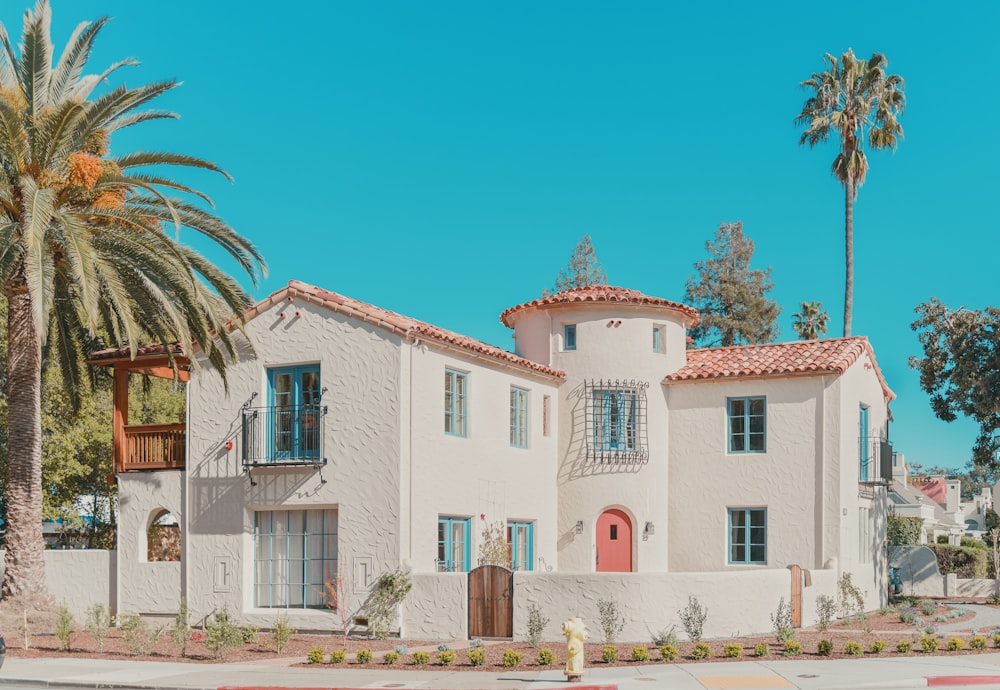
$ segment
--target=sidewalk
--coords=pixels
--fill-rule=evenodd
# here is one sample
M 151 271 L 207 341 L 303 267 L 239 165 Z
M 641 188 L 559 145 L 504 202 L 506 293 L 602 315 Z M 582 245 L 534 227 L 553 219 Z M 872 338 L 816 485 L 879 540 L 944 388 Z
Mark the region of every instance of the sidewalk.
M 0 671 L 0 685 L 35 686 L 73 686 L 85 688 L 199 689 L 240 688 L 303 688 L 502 689 L 601 688 L 627 690 L 666 688 L 673 690 L 715 690 L 725 688 L 828 690 L 855 688 L 907 688 L 968 686 L 1000 689 L 1000 652 L 970 656 L 938 656 L 849 660 L 775 660 L 588 668 L 581 684 L 566 683 L 561 669 L 541 672 L 512 670 L 498 673 L 438 669 L 420 670 L 402 669 L 296 668 L 285 666 L 241 663 L 227 664 L 201 664 L 85 659 L 8 659 Z

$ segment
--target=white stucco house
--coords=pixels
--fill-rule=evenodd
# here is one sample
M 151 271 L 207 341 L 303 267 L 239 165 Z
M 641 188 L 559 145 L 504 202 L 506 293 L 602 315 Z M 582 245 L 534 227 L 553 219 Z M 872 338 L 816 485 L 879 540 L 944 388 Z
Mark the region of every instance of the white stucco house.
M 223 380 L 216 372 L 160 347 L 96 353 L 91 361 L 116 369 L 115 449 L 120 501 L 115 607 L 119 613 L 171 614 L 182 596 L 199 616 L 224 607 L 249 623 L 269 626 L 277 609 L 287 610 L 299 629 L 333 629 L 340 621 L 325 609 L 325 584 L 341 572 L 359 603 L 381 573 L 404 565 L 417 578 L 410 617 L 447 619 L 452 631 L 461 629 L 465 603 L 453 611 L 446 600 L 474 565 L 484 526 L 499 521 L 507 527 L 517 590 L 574 576 L 574 588 L 610 572 L 648 607 L 669 577 L 733 591 L 763 578 L 787 592 L 789 566 L 799 566 L 827 584 L 848 572 L 872 608 L 884 600 L 886 481 L 891 479 L 888 404 L 893 397 L 865 337 L 724 348 L 687 349 L 686 333 L 699 317 L 689 306 L 618 287 L 595 286 L 570 290 L 511 307 L 499 317 L 514 333 L 512 352 L 295 280 L 252 308 L 246 315 L 244 351 Z M 186 425 L 129 426 L 126 399 L 129 372 L 170 376 L 170 356 L 184 369 L 188 400 Z M 176 518 L 182 536 L 180 561 L 149 560 L 148 528 L 166 512 Z M 428 635 L 441 634 L 435 623 L 413 624 Z M 558 616 L 561 594 L 548 599 Z M 662 605 L 687 597 L 677 590 Z

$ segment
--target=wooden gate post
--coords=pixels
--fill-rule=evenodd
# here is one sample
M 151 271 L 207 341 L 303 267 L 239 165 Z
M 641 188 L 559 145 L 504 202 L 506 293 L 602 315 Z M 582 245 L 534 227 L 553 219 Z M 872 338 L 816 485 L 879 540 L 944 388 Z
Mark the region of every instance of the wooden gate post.
M 802 628 L 802 590 L 803 580 L 801 567 L 796 565 L 789 566 L 791 577 L 791 590 L 792 628 Z

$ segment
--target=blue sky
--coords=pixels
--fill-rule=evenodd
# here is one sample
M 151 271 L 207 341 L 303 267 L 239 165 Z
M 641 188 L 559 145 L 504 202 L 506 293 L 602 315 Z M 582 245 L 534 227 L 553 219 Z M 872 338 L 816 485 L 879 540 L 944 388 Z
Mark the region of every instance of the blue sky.
M 996 219 L 993 201 L 998 187 L 997 92 L 992 83 L 1000 58 L 993 48 L 1000 9 L 995 3 L 873 4 L 594 2 L 499 3 L 307 2 L 294 4 L 194 1 L 54 0 L 54 36 L 60 48 L 76 22 L 111 14 L 93 59 L 94 69 L 131 55 L 144 64 L 118 75 L 132 85 L 175 76 L 185 84 L 159 103 L 182 114 L 179 122 L 151 123 L 114 139 L 114 151 L 159 147 L 214 159 L 235 176 L 234 185 L 207 175 L 187 178 L 214 196 L 219 213 L 263 250 L 271 272 L 254 293 L 262 297 L 294 277 L 508 348 L 513 342 L 497 315 L 549 287 L 583 233 L 590 233 L 611 283 L 676 300 L 720 221 L 740 221 L 757 246 L 754 265 L 773 268 L 774 296 L 783 306 L 780 340 L 794 340 L 791 318 L 802 300 L 821 300 L 832 317 L 831 335 L 840 335 L 843 293 L 843 192 L 829 172 L 835 148 L 801 149 L 793 120 L 806 96 L 798 82 L 823 68 L 823 53 L 882 51 L 906 84 L 905 139 L 897 152 L 871 155 L 871 171 L 855 207 L 856 269 L 854 333 L 868 335 L 894 392 L 892 440 L 910 462 L 962 466 L 969 457 L 976 426 L 936 421 L 907 359 L 921 350 L 910 326 L 915 305 L 935 295 L 953 307 L 995 304 Z M 21 32 L 18 3 L 4 3 L 0 18 L 13 34 Z

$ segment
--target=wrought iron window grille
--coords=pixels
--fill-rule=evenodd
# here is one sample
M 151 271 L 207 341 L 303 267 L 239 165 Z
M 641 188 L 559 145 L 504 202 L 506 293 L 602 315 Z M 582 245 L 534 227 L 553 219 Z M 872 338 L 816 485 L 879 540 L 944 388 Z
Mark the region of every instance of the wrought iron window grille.
M 646 392 L 650 383 L 632 379 L 584 380 L 585 404 L 586 458 L 597 463 L 610 464 L 647 464 L 649 459 L 649 449 L 647 435 L 647 399 Z

